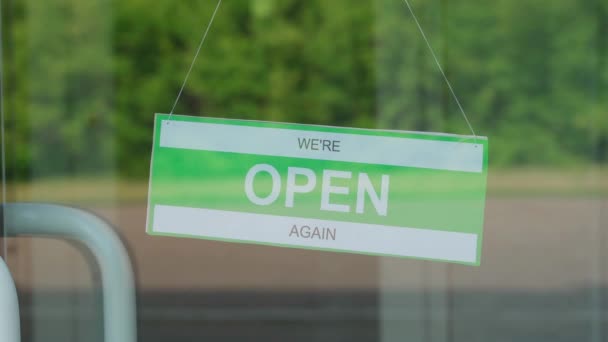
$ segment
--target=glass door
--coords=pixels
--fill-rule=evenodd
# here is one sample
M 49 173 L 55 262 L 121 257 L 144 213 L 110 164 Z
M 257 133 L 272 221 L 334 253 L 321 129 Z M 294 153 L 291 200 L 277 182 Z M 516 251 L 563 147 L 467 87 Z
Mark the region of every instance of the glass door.
M 1 21 L 2 189 L 4 209 L 0 255 L 7 265 L 18 293 L 22 341 L 157 341 L 419 341 L 423 342 L 524 341 L 602 341 L 606 338 L 605 289 L 607 282 L 605 234 L 608 185 L 605 164 L 608 158 L 608 6 L 600 0 L 583 3 L 556 1 L 549 6 L 517 0 L 511 2 L 390 0 L 247 0 L 207 1 L 0 0 Z M 170 112 L 214 11 L 215 16 L 175 109 L 175 114 L 356 128 L 470 134 L 460 106 L 478 135 L 489 137 L 489 171 L 481 267 L 440 262 L 148 235 L 145 230 L 155 113 Z

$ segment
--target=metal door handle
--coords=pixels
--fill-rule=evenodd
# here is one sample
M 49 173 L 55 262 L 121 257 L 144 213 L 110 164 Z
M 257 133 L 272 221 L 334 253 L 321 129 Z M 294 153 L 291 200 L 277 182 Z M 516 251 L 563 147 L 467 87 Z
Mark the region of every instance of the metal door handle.
M 121 241 L 111 227 L 105 222 L 92 214 L 76 209 L 57 205 L 26 203 L 4 204 L 5 230 L 5 235 L 14 237 L 21 236 L 46 237 L 73 240 L 82 243 L 91 251 L 99 265 L 101 273 L 103 297 L 104 339 L 108 342 L 136 342 L 136 326 L 135 290 L 131 265 L 129 258 Z
M 8 342 L 20 342 L 20 323 L 17 293 L 13 279 L 7 266 L 2 258 L 0 258 L 0 340 Z

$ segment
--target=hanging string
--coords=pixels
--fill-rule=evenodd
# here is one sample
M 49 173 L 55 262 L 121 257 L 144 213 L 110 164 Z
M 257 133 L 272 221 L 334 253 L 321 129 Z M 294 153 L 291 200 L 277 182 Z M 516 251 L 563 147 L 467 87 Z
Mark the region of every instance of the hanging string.
M 201 50 L 202 46 L 203 46 L 212 24 L 222 2 L 222 0 L 218 0 L 218 2 L 208 24 L 205 30 L 191 64 L 187 73 L 184 80 L 180 90 L 174 103 L 170 113 L 169 119 L 171 118 L 180 98 L 190 75 Z
M 472 134 L 475 138 L 475 142 L 477 142 L 477 136 L 462 106 L 457 96 L 440 63 L 426 35 L 413 10 L 413 9 L 408 0 L 403 0 L 409 10 L 429 50 L 436 64 L 448 87 L 451 94 L 458 106 L 466 123 L 468 126 Z
M 447 85 L 449 90 L 459 109 L 465 121 L 476 141 L 477 141 L 477 136 L 460 102 L 435 53 L 413 9 L 408 0 L 403 0 L 414 20 L 442 76 Z M 183 92 L 183 91 L 204 43 L 218 11 L 223 0 L 219 0 L 202 37 L 196 52 L 186 75 L 176 99 L 170 112 L 170 117 L 172 116 L 175 109 Z

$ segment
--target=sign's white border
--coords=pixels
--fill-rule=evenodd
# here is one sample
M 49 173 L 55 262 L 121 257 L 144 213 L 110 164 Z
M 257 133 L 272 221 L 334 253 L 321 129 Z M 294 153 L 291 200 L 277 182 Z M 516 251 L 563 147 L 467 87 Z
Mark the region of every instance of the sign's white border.
M 483 169 L 484 146 L 480 144 L 420 139 L 325 132 L 233 125 L 162 120 L 160 147 L 275 156 L 362 163 L 480 173 Z M 298 139 L 340 140 L 340 152 L 336 153 L 328 150 L 319 150 L 299 149 Z
M 154 205 L 153 233 L 158 234 L 196 236 L 213 239 L 246 241 L 287 246 L 327 249 L 347 252 L 354 251 L 365 253 L 447 260 L 458 262 L 476 263 L 478 234 L 432 230 L 314 219 L 278 216 L 228 211 L 160 205 Z M 314 239 L 289 235 L 294 226 L 301 228 L 302 226 L 335 229 L 336 239 Z

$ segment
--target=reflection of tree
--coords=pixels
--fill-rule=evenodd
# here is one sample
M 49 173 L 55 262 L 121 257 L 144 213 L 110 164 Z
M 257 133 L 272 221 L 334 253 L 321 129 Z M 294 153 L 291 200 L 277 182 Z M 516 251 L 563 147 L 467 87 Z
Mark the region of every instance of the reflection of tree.
M 595 42 L 602 33 L 596 30 L 596 6 L 589 3 L 554 2 L 550 7 L 543 3 L 525 1 L 491 2 L 470 0 L 463 2 L 450 2 L 444 13 L 439 2 L 412 2 L 439 55 L 445 58 L 442 62 L 454 87 L 478 132 L 491 137 L 491 162 L 499 165 L 572 163 L 592 158 L 596 140 L 590 139 L 590 133 L 601 121 L 598 107 L 605 109 L 605 104 L 599 107 L 594 89 L 601 80 L 600 71 L 606 67 L 598 67 L 597 60 L 602 57 Z M 386 27 L 382 35 L 397 42 L 380 50 L 380 98 L 381 118 L 402 128 L 442 130 L 467 134 L 467 129 L 454 102 L 450 98 L 445 120 L 440 117 L 441 108 L 432 102 L 436 99 L 446 99 L 440 93 L 445 90 L 445 84 L 433 81 L 439 73 L 436 69 L 422 67 L 430 62 L 430 56 L 426 50 L 422 57 L 425 61 L 420 62 L 413 51 L 418 48 L 421 38 L 416 36 L 407 13 L 400 13 L 392 0 L 381 0 L 386 8 L 384 18 L 378 25 Z M 436 32 L 442 25 L 443 38 Z M 423 85 L 426 92 L 416 92 Z M 448 42 L 447 52 L 442 50 Z
M 113 168 L 113 158 L 124 173 L 140 176 L 147 174 L 153 112 L 169 112 L 215 1 L 160 1 L 132 0 L 109 2 L 98 0 L 66 0 L 40 1 L 29 0 L 3 3 L 5 105 L 9 118 L 7 129 L 20 174 L 33 162 L 38 173 L 86 172 Z M 178 106 L 176 113 L 338 125 L 441 131 L 468 134 L 467 129 L 402 1 L 388 0 L 255 0 L 225 0 Z M 592 153 L 598 145 L 607 146 L 608 128 L 606 108 L 608 14 L 605 1 L 540 3 L 521 0 L 497 2 L 475 0 L 457 1 L 411 1 L 477 132 L 491 137 L 491 161 L 497 165 L 574 163 L 596 157 L 606 161 L 608 153 L 604 147 L 597 156 Z
M 112 77 L 111 14 L 105 2 L 100 0 L 82 1 L 61 0 L 40 2 L 32 1 L 15 2 L 10 12 L 3 15 L 10 17 L 10 26 L 4 28 L 12 44 L 4 48 L 10 50 L 5 68 L 13 74 L 5 89 L 9 98 L 14 97 L 14 101 L 7 102 L 7 119 L 9 123 L 9 144 L 17 143 L 19 170 L 29 163 L 34 175 L 70 174 L 77 172 L 97 172 L 111 169 L 113 158 L 109 131 L 112 101 Z M 29 158 L 21 158 L 21 153 Z

